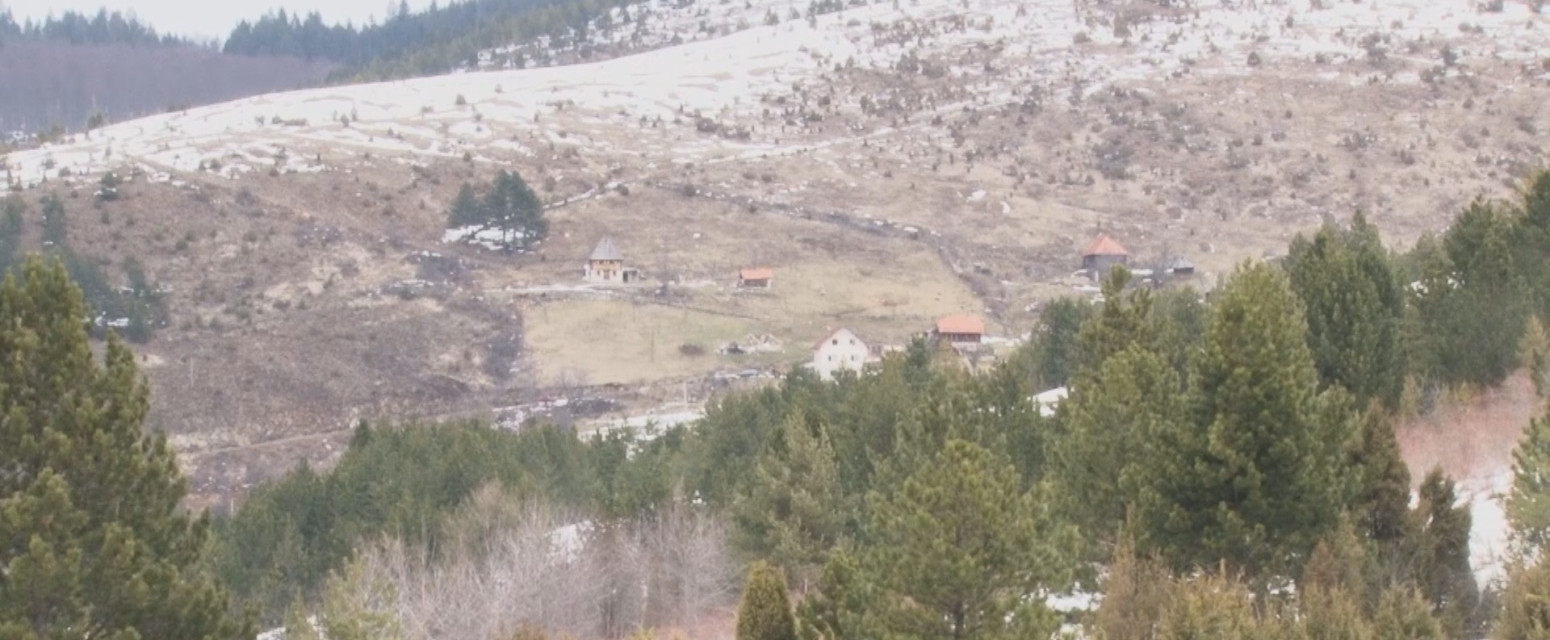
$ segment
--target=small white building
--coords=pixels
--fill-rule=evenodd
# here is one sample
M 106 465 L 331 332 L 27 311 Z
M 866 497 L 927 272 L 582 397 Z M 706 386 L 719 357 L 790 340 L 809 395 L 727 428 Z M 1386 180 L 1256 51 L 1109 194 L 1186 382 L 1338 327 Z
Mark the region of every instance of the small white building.
M 842 327 L 814 345 L 811 367 L 824 381 L 833 380 L 840 371 L 851 371 L 859 374 L 872 359 L 872 355 L 868 345 L 848 329 Z

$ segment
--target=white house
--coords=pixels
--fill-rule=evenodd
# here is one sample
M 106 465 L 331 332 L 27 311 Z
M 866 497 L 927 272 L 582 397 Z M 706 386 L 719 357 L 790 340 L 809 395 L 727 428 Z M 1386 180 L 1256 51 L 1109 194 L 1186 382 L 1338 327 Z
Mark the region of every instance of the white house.
M 867 363 L 873 358 L 868 345 L 849 329 L 841 328 L 831 334 L 814 345 L 811 367 L 824 380 L 832 380 L 840 371 L 851 371 L 859 374 Z
M 1031 399 L 1034 404 L 1037 408 L 1041 416 L 1048 417 L 1054 415 L 1059 404 L 1063 400 L 1069 395 L 1068 387 L 1059 387 L 1035 395 Z

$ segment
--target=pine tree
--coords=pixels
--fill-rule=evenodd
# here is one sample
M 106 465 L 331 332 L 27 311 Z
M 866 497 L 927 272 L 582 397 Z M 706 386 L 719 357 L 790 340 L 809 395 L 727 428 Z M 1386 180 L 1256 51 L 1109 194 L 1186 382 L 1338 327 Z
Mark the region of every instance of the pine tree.
M 403 636 L 399 620 L 395 617 L 396 595 L 390 582 L 367 575 L 361 560 L 357 559 L 346 565 L 342 571 L 330 575 L 324 587 L 321 606 L 315 622 L 300 614 L 303 609 L 298 605 L 288 612 L 285 626 L 287 640 L 400 640 Z
M 750 569 L 742 600 L 737 615 L 736 640 L 797 640 L 794 618 L 789 603 L 785 578 L 777 568 L 767 563 L 757 562 Z
M 1053 468 L 1049 476 L 1057 490 L 1061 513 L 1081 530 L 1083 540 L 1096 547 L 1088 550 L 1100 559 L 1110 552 L 1100 546 L 1114 544 L 1118 525 L 1125 522 L 1129 508 L 1137 502 L 1139 477 L 1155 433 L 1180 430 L 1186 415 L 1180 398 L 1178 378 L 1171 367 L 1155 354 L 1135 345 L 1105 360 L 1096 374 L 1078 379 L 1069 398 L 1061 404 L 1065 431 L 1053 442 Z
M 1491 637 L 1497 640 L 1550 640 L 1550 563 L 1542 553 L 1531 565 L 1512 568 L 1509 572 L 1507 584 L 1502 597 L 1502 607 L 1498 615 Z
M 1033 339 L 1025 348 L 1026 356 L 1033 361 L 1031 368 L 1035 373 L 1037 385 L 1042 390 L 1067 385 L 1081 363 L 1077 336 L 1086 320 L 1093 315 L 1093 306 L 1083 301 L 1071 298 L 1061 298 L 1052 301 L 1041 310 Z
M 1416 565 L 1416 583 L 1421 593 L 1431 604 L 1448 637 L 1462 637 L 1475 621 L 1479 596 L 1474 576 L 1469 563 L 1469 540 L 1471 525 L 1471 515 L 1467 505 L 1458 505 L 1455 485 L 1438 470 L 1433 470 L 1425 479 L 1418 490 L 1419 500 L 1414 512 L 1416 535 L 1413 551 Z
M 1528 371 L 1537 396 L 1541 398 L 1550 398 L 1550 333 L 1546 332 L 1542 322 L 1538 316 L 1531 316 L 1529 320 L 1519 347 L 1520 366 Z
M 848 638 L 860 638 L 865 613 L 871 610 L 855 558 L 842 549 L 831 553 L 825 566 L 816 591 L 804 598 L 798 608 L 799 633 L 803 640 L 844 640 Z
M 1456 220 L 1439 245 L 1418 241 L 1416 251 L 1422 259 L 1421 276 L 1415 300 L 1428 370 L 1444 383 L 1497 386 L 1518 364 L 1517 348 L 1532 308 L 1528 285 L 1514 256 L 1516 243 L 1512 218 L 1497 205 L 1476 200 Z
M 225 592 L 200 574 L 196 567 L 205 546 L 207 520 L 181 514 L 179 504 L 187 489 L 164 437 L 141 430 L 147 409 L 147 387 L 127 346 L 110 336 L 102 365 L 94 360 L 83 320 L 88 315 L 80 291 L 70 281 L 62 265 L 31 259 L 0 288 L 0 399 L 5 414 L 0 427 L 0 491 L 0 636 L 18 638 L 252 638 L 252 620 L 231 617 Z
M 506 234 L 505 242 L 510 246 L 525 247 L 547 236 L 548 229 L 547 221 L 543 218 L 543 204 L 518 173 L 503 171 L 497 175 L 483 202 L 483 207 L 491 227 L 503 230 Z
M 892 492 L 876 496 L 870 529 L 873 533 L 864 566 L 870 588 L 879 598 L 866 637 L 932 638 L 1045 637 L 1054 631 L 1055 621 L 1035 594 L 1064 582 L 1068 543 L 1060 532 L 1050 530 L 1035 499 L 1018 493 L 1019 479 L 1009 461 L 971 442 L 954 439 Z
M 1379 606 L 1373 620 L 1373 640 L 1442 640 L 1446 638 L 1457 638 L 1462 636 L 1445 634 L 1442 626 L 1432 613 L 1431 606 L 1420 593 L 1408 586 L 1400 586 L 1386 590 L 1381 596 Z
M 459 228 L 486 224 L 489 218 L 484 212 L 472 185 L 465 183 L 461 187 L 448 215 L 448 228 Z
M 1365 414 L 1356 443 L 1348 455 L 1348 461 L 1357 479 L 1357 485 L 1351 508 L 1365 538 L 1382 545 L 1396 542 L 1406 536 L 1408 528 L 1410 474 L 1407 466 L 1400 456 L 1393 426 L 1386 413 L 1379 406 L 1371 406 Z
M 1100 311 L 1083 323 L 1077 337 L 1081 365 L 1072 378 L 1096 373 L 1106 359 L 1137 343 L 1150 347 L 1155 339 L 1149 320 L 1152 302 L 1150 292 L 1145 289 L 1127 290 L 1132 274 L 1122 266 L 1116 266 L 1104 277 L 1101 286 L 1104 302 Z
M 1506 512 L 1512 527 L 1512 538 L 1520 553 L 1526 555 L 1550 545 L 1550 404 L 1546 411 L 1530 422 L 1513 453 L 1514 482 L 1506 501 Z
M 833 448 L 823 425 L 809 420 L 802 411 L 794 411 L 783 422 L 778 440 L 761 455 L 747 491 L 733 506 L 740 532 L 744 532 L 744 548 L 757 556 L 767 557 L 805 590 L 815 571 L 822 566 L 830 549 L 840 542 L 847 509 L 840 496 Z
M 1401 344 L 1401 325 L 1404 309 L 1403 291 L 1375 230 L 1358 211 L 1348 232 L 1324 225 L 1311 240 L 1299 236 L 1292 242 L 1285 265 L 1292 285 L 1305 306 L 1309 344 L 1323 386 L 1341 385 L 1364 402 L 1375 397 L 1391 408 L 1397 407 L 1405 373 Z
M 1262 263 L 1240 266 L 1216 299 L 1202 354 L 1196 358 L 1191 375 L 1190 419 L 1175 429 L 1153 434 L 1157 454 L 1149 456 L 1138 485 L 1141 489 L 1142 541 L 1161 551 L 1177 567 L 1214 566 L 1221 561 L 1257 580 L 1297 569 L 1317 541 L 1335 526 L 1347 495 L 1342 451 L 1351 434 L 1337 431 L 1350 425 L 1321 406 L 1300 303 L 1280 270 Z

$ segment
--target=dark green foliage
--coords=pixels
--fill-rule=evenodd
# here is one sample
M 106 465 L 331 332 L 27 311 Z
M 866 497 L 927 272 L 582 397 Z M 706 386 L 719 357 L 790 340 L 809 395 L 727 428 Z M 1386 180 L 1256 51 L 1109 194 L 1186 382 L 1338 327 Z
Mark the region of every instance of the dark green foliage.
M 1150 348 L 1156 343 L 1152 330 L 1154 326 L 1150 320 L 1152 301 L 1151 292 L 1146 289 L 1126 289 L 1132 276 L 1124 266 L 1116 266 L 1104 278 L 1102 284 L 1104 303 L 1097 314 L 1082 324 L 1078 338 L 1081 367 L 1078 372 L 1096 372 L 1107 358 L 1136 344 Z
M 1308 326 L 1308 340 L 1323 387 L 1342 386 L 1364 403 L 1376 397 L 1391 409 L 1397 408 L 1406 370 L 1402 354 L 1401 329 L 1405 305 L 1403 290 L 1374 227 L 1358 211 L 1348 231 L 1326 225 L 1310 240 L 1299 236 L 1292 242 L 1285 265 L 1293 287 L 1303 302 Z
M 805 640 L 843 640 L 847 638 L 860 638 L 865 613 L 872 608 L 867 598 L 868 588 L 861 580 L 856 560 L 843 550 L 837 550 L 829 556 L 816 590 L 808 594 L 798 606 L 799 635 Z
M 460 189 L 452 206 L 449 211 L 447 227 L 452 228 L 484 224 L 489 220 L 482 210 L 482 206 L 472 185 L 465 183 Z
M 480 199 L 471 185 L 464 184 L 448 213 L 448 228 L 457 228 L 475 226 L 502 232 L 502 244 L 507 247 L 520 248 L 529 247 L 547 236 L 548 224 L 543 215 L 543 204 L 519 174 L 502 170 Z
M 1491 387 L 1502 382 L 1518 363 L 1517 349 L 1531 310 L 1529 291 L 1514 259 L 1513 217 L 1497 205 L 1476 201 L 1459 216 L 1440 243 L 1424 237 L 1413 251 L 1420 277 L 1413 297 L 1417 313 L 1417 328 L 1412 339 L 1421 370 L 1445 384 L 1471 384 Z
M 1365 414 L 1357 440 L 1349 450 L 1347 459 L 1356 477 L 1356 486 L 1350 509 L 1363 536 L 1381 545 L 1398 542 L 1407 535 L 1410 491 L 1410 476 L 1408 468 L 1400 455 L 1392 423 L 1379 406 L 1371 406 Z
M 868 613 L 870 632 L 860 637 L 918 638 L 1047 637 L 1056 624 L 1041 602 L 1031 596 L 1046 588 L 1062 586 L 1069 559 L 1063 555 L 1062 537 L 1047 520 L 1044 507 L 1032 496 L 1020 493 L 1018 475 L 1007 459 L 970 442 L 953 440 L 894 490 L 876 495 L 871 515 L 872 545 L 865 551 L 865 580 L 878 594 L 877 606 Z
M 1160 356 L 1137 345 L 1105 360 L 1095 375 L 1084 375 L 1075 383 L 1070 397 L 1061 407 L 1064 432 L 1054 443 L 1049 476 L 1057 491 L 1061 513 L 1081 530 L 1095 560 L 1107 557 L 1119 531 L 1142 490 L 1142 468 L 1154 453 L 1149 446 L 1160 434 L 1172 433 L 1184 428 L 1186 415 L 1177 375 Z
M 1550 171 L 1541 171 L 1531 177 L 1522 195 L 1521 213 L 1517 219 L 1514 248 L 1514 261 L 1528 283 L 1535 301 L 1535 312 L 1541 317 L 1550 317 Z
M 735 640 L 797 640 L 794 617 L 788 599 L 786 581 L 779 569 L 768 563 L 756 562 L 750 569 L 742 600 L 738 611 Z
M 0 637 L 27 639 L 64 638 L 251 638 L 254 632 L 251 621 L 229 615 L 227 594 L 204 576 L 197 567 L 204 550 L 208 522 L 179 512 L 187 487 L 165 438 L 141 430 L 148 408 L 148 390 L 126 345 L 110 338 L 102 364 L 94 360 L 83 321 L 86 303 L 60 263 L 31 259 L 23 266 L 20 279 L 7 276 L 0 295 L 0 405 L 6 411 L 0 427 L 0 529 Z
M 29 22 L 25 25 L 17 24 L 9 11 L 0 10 L 0 44 L 9 38 L 66 42 L 72 44 L 116 44 L 174 46 L 187 46 L 193 43 L 185 39 L 170 35 L 160 35 L 149 25 L 140 22 L 132 15 L 126 16 L 118 11 L 110 12 L 105 8 L 90 16 L 69 9 L 56 17 L 52 13 L 41 22 Z
M 1348 423 L 1327 415 L 1316 393 L 1318 381 L 1307 345 L 1301 306 L 1282 271 L 1263 263 L 1240 266 L 1215 301 L 1203 352 L 1192 365 L 1189 421 L 1152 436 L 1156 450 L 1144 466 L 1141 540 L 1164 554 L 1176 567 L 1215 566 L 1220 560 L 1258 580 L 1298 569 L 1317 540 L 1334 527 L 1345 498 L 1343 447 L 1350 437 Z
M 223 50 L 227 54 L 287 56 L 335 61 L 346 65 L 332 77 L 337 80 L 385 79 L 442 73 L 474 60 L 480 50 L 533 39 L 541 35 L 552 36 L 552 46 L 560 47 L 586 40 L 590 22 L 610 9 L 628 4 L 625 0 L 472 0 L 445 4 L 419 13 L 399 12 L 372 26 L 326 25 L 316 12 L 303 16 L 280 11 L 238 25 L 227 38 Z
M 1068 385 L 1081 362 L 1077 337 L 1084 322 L 1094 314 L 1094 306 L 1086 302 L 1072 298 L 1059 298 L 1047 304 L 1041 312 L 1034 333 L 1032 344 L 1026 350 L 1036 384 L 1041 390 Z
M 1201 349 L 1209 319 L 1209 309 L 1198 292 L 1188 287 L 1176 287 L 1162 290 L 1153 295 L 1149 324 L 1149 329 L 1154 341 L 1150 348 L 1164 358 L 1178 375 L 1182 390 L 1188 382 L 1189 362 Z
M 1419 501 L 1414 514 L 1417 532 L 1413 550 L 1416 567 L 1416 583 L 1422 596 L 1431 604 L 1448 637 L 1463 637 L 1478 620 L 1479 593 L 1469 562 L 1469 539 L 1471 516 L 1467 504 L 1459 505 L 1454 483 L 1435 470 L 1428 475 L 1419 488 Z
M 803 413 L 795 412 L 786 418 L 778 435 L 760 457 L 745 491 L 733 504 L 733 514 L 741 534 L 741 547 L 755 557 L 768 558 L 803 588 L 825 562 L 828 552 L 842 539 L 846 515 L 851 511 L 841 500 L 833 448 L 824 425 L 810 421 Z
M 26 209 L 25 201 L 20 196 L 12 195 L 0 200 L 0 269 L 7 269 L 16 263 L 21 254 L 21 237 L 25 227 L 24 220 Z

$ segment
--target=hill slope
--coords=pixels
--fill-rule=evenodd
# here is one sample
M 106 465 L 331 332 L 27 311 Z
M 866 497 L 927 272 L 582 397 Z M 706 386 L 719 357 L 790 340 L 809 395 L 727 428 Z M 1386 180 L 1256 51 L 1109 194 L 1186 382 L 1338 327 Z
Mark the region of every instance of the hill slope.
M 1172 10 L 1139 3 L 1117 8 L 1056 0 L 931 0 L 876 4 L 810 17 L 788 0 L 665 7 L 629 38 L 683 44 L 593 64 L 485 72 L 276 94 L 122 123 L 6 159 L 9 177 L 32 196 L 48 190 L 91 192 L 105 170 L 134 174 L 122 198 L 88 215 L 72 200 L 72 240 L 114 259 L 134 253 L 166 287 L 173 321 L 145 350 L 160 423 L 175 431 L 211 494 L 239 487 L 302 455 L 326 460 L 326 443 L 354 417 L 479 413 L 560 397 L 601 408 L 701 397 L 730 375 L 804 358 L 812 341 L 843 325 L 877 344 L 899 343 L 943 313 L 986 313 L 994 336 L 1014 338 L 1027 329 L 1039 300 L 1080 291 L 1078 252 L 1101 230 L 1118 238 L 1142 267 L 1187 255 L 1206 286 L 1237 261 L 1283 250 L 1292 234 L 1361 208 L 1398 244 L 1435 229 L 1475 195 L 1504 196 L 1527 170 L 1547 161 L 1539 131 L 1550 124 L 1550 73 L 1543 60 L 1550 21 L 1516 2 L 1488 14 L 1419 0 Z M 506 255 L 441 242 L 445 210 L 461 182 L 487 180 L 498 168 L 518 169 L 550 204 L 551 238 L 532 254 Z M 580 264 L 602 236 L 611 236 L 649 285 L 602 288 L 581 283 Z M 774 267 L 775 289 L 757 294 L 735 290 L 736 268 Z M 716 353 L 730 341 L 772 350 L 743 355 Z

